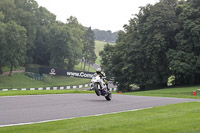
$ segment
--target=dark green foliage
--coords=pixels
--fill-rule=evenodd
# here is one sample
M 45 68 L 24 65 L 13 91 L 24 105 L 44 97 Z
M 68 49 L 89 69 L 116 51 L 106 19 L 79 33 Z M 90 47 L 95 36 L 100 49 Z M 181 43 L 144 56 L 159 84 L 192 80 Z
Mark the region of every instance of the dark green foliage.
M 97 57 L 96 56 L 95 51 L 94 53 L 95 45 L 94 33 L 91 28 L 90 26 L 85 33 L 83 37 L 83 56 L 84 66 L 83 70 L 85 70 L 85 65 L 86 63 L 90 65 L 90 64 L 94 64 Z
M 113 65 L 110 63 L 112 63 L 112 59 L 116 57 L 116 54 L 114 57 L 114 49 L 115 47 L 113 45 L 107 44 L 104 46 L 104 50 L 99 53 L 100 57 L 101 55 L 102 61 L 101 63 L 104 69 L 105 74 L 106 72 L 106 76 L 108 79 L 112 79 L 112 75 L 111 70 Z
M 50 55 L 50 54 L 48 50 L 49 45 L 48 42 L 50 35 L 49 26 L 41 26 L 38 30 L 36 37 L 35 44 L 35 49 L 34 54 L 35 52 L 34 59 L 34 63 L 42 65 L 46 65 L 47 66 L 49 65 Z
M 62 68 L 73 69 L 75 65 L 79 62 L 83 55 L 84 42 L 85 38 L 90 38 L 89 42 L 92 46 L 87 54 L 89 63 L 93 63 L 96 58 L 94 54 L 94 35 L 87 34 L 87 29 L 78 22 L 77 18 L 73 17 L 69 18 L 67 23 L 63 23 L 56 20 L 56 16 L 43 7 L 39 7 L 35 0 L 1 0 L 0 5 L 0 44 L 1 48 L 0 51 L 0 75 L 2 72 L 1 68 L 9 65 L 11 69 L 16 66 L 21 65 L 28 65 L 32 63 L 42 65 Z M 9 54 L 9 50 L 13 50 L 12 47 L 18 47 L 19 44 L 19 49 L 15 49 L 21 52 L 12 51 L 16 58 L 12 56 L 5 56 Z M 7 29 L 7 24 L 12 27 L 15 27 L 12 29 Z M 26 32 L 22 33 L 20 28 L 24 28 Z M 16 35 L 14 35 L 14 30 L 16 30 Z M 25 48 L 20 46 L 26 46 Z M 12 62 L 10 65 L 10 60 Z M 26 45 L 23 43 L 26 42 Z M 7 58 L 9 57 L 9 61 Z M 11 40 L 8 42 L 6 41 Z M 20 32 L 21 36 L 19 34 Z M 14 36 L 8 36 L 12 35 Z
M 48 66 L 49 64 L 50 58 L 50 54 L 48 50 L 49 48 L 50 30 L 50 26 L 56 23 L 56 16 L 49 12 L 46 8 L 42 7 L 39 7 L 36 14 L 37 18 L 37 31 L 35 41 L 34 58 L 33 56 L 34 62 L 34 63 L 42 65 L 44 65 Z
M 71 53 L 68 61 L 69 63 L 69 68 L 72 69 L 73 69 L 74 65 L 78 64 L 79 62 L 79 58 L 80 60 L 83 56 L 83 52 L 82 54 L 83 50 L 82 52 L 84 45 L 83 47 L 84 43 L 83 45 L 84 37 L 84 35 L 86 31 L 86 28 L 81 25 L 78 21 L 76 17 L 70 16 L 71 17 L 67 19 L 68 23 L 67 24 L 70 29 L 71 36 L 70 37 L 70 42 L 71 46 L 70 47 L 70 51 Z
M 0 6 L 0 10 L 4 15 L 5 16 L 4 23 L 8 23 L 9 21 L 13 21 L 19 25 L 25 27 L 25 28 L 27 32 L 27 37 L 26 54 L 26 64 L 28 63 L 32 63 L 34 54 L 34 43 L 36 35 L 36 28 L 37 22 L 36 13 L 38 8 L 38 4 L 33 0 L 1 0 Z
M 70 37 L 69 34 L 67 27 L 64 24 L 63 26 L 57 25 L 53 25 L 50 29 L 50 34 L 49 45 L 48 49 L 50 54 L 50 66 L 52 67 L 65 68 L 65 64 L 66 65 L 68 64 L 64 62 L 67 58 L 67 56 L 70 56 L 70 52 L 69 38 Z
M 200 1 L 196 0 L 192 0 L 185 2 L 181 2 L 179 6 L 177 7 L 179 19 L 180 27 L 179 32 L 176 36 L 177 45 L 176 49 L 170 50 L 169 49 L 168 55 L 168 59 L 170 63 L 170 68 L 175 76 L 176 78 L 176 83 L 179 84 L 199 84 L 200 82 L 200 22 Z
M 102 61 L 101 63 L 104 70 L 108 79 L 112 79 L 114 78 L 116 84 L 117 82 L 119 89 L 122 89 L 127 88 L 128 82 L 127 83 L 129 76 L 125 76 L 128 74 L 123 70 L 126 70 L 122 67 L 124 67 L 125 63 L 124 57 L 126 56 L 126 52 L 124 51 L 128 50 L 125 48 L 127 48 L 123 41 L 125 41 L 126 40 L 122 40 L 125 38 L 125 33 L 121 32 L 119 32 L 119 38 L 116 46 L 111 45 L 107 44 L 104 48 L 104 50 L 100 52 L 100 56 L 102 57 Z M 123 39 L 121 40 L 120 40 L 121 38 Z M 121 82 L 118 82 L 119 81 Z
M 1 27 L 1 43 L 3 48 L 0 53 L 2 56 L 0 61 L 1 62 L 3 67 L 6 64 L 10 66 L 10 75 L 11 75 L 13 67 L 17 67 L 25 63 L 26 44 L 27 38 L 26 33 L 26 29 L 23 27 L 16 24 L 16 23 L 12 21 L 8 22 L 8 23 Z
M 117 39 L 118 32 L 113 32 L 113 34 L 110 30 L 106 31 L 97 29 L 94 29 L 93 31 L 95 35 L 95 40 L 102 41 L 109 43 L 115 43 Z
M 115 82 L 119 85 L 119 89 L 128 90 L 131 84 L 137 84 L 141 89 L 156 88 L 167 87 L 168 79 L 171 75 L 175 75 L 175 84 L 196 84 L 200 82 L 200 62 L 200 24 L 199 26 L 200 18 L 200 5 L 198 0 L 182 1 L 178 2 L 177 0 L 162 0 L 154 5 L 149 5 L 142 7 L 139 13 L 134 18 L 129 21 L 129 24 L 124 26 L 125 32 L 119 32 L 119 36 L 116 45 L 111 48 L 111 46 L 106 46 L 101 54 L 102 58 L 102 67 L 107 71 L 109 76 L 114 78 Z
M 5 24 L 0 22 L 0 74 L 2 74 L 3 73 L 2 68 L 3 67 L 6 65 L 6 61 L 5 57 L 6 51 L 4 49 L 6 48 L 5 35 Z

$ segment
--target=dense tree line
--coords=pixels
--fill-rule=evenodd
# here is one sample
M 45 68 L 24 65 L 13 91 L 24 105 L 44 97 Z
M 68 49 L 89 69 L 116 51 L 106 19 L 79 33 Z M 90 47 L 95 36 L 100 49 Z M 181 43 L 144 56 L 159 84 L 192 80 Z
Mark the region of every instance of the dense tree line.
M 115 43 L 117 39 L 118 35 L 118 32 L 111 32 L 110 30 L 106 31 L 104 30 L 94 29 L 93 31 L 95 35 L 95 40 L 102 41 L 109 43 Z
M 116 45 L 106 45 L 101 53 L 102 61 L 102 66 L 109 77 L 114 79 L 120 89 L 129 90 L 131 84 L 137 84 L 141 89 L 158 88 L 167 87 L 168 80 L 171 76 L 175 77 L 174 85 L 183 85 L 200 84 L 200 13 L 200 0 L 180 0 L 182 1 L 174 0 L 161 0 L 154 5 L 150 5 L 150 4 L 140 8 L 140 11 L 134 18 L 130 19 L 129 24 L 124 26 L 124 31 L 120 31 L 119 34 Z
M 36 64 L 54 67 L 64 68 L 69 69 L 73 69 L 76 64 L 82 59 L 88 63 L 93 63 L 96 58 L 96 55 L 94 55 L 94 35 L 93 31 L 89 28 L 82 26 L 75 17 L 71 17 L 67 19 L 67 23 L 63 23 L 56 20 L 56 16 L 43 7 L 39 7 L 35 0 L 0 0 L 0 75 L 2 72 L 2 67 L 6 66 L 10 67 L 11 73 L 13 67 L 21 66 L 31 64 L 31 63 Z

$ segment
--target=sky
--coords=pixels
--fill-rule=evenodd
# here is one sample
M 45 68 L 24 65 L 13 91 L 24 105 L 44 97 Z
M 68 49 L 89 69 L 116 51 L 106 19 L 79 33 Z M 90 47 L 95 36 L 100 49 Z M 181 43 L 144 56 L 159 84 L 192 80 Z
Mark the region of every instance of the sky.
M 57 16 L 57 20 L 61 21 L 65 23 L 67 22 L 67 17 L 68 19 L 71 15 L 72 16 L 76 17 L 81 24 L 86 27 L 90 27 L 93 29 L 106 30 L 110 30 L 113 32 L 117 31 L 122 30 L 124 25 L 129 23 L 129 20 L 134 17 L 135 14 L 138 14 L 140 5 L 141 6 L 145 6 L 148 4 L 154 4 L 160 0 L 35 0 L 38 2 L 39 6 L 42 6 L 48 9 L 49 11 Z

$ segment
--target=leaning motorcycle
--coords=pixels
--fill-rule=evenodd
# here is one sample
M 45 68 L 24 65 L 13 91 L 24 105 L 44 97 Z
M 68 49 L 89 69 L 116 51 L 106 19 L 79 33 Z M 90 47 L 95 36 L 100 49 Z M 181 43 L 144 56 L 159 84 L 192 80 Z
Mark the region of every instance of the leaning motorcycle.
M 111 92 L 107 90 L 107 87 L 103 80 L 98 74 L 94 74 L 93 78 L 92 76 L 91 85 L 91 90 L 94 90 L 97 96 L 104 96 L 106 100 L 110 101 L 112 97 L 112 96 Z

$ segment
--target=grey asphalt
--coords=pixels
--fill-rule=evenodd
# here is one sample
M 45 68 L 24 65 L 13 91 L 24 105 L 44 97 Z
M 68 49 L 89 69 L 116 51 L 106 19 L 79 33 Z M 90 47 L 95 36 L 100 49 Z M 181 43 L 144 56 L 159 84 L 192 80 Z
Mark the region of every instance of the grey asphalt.
M 6 125 L 24 123 L 28 123 L 45 121 L 59 119 L 64 119 L 78 117 L 87 116 L 117 112 L 120 112 L 130 110 L 147 108 L 152 107 L 165 105 L 186 102 L 198 101 L 200 100 L 188 99 L 175 98 L 155 97 L 140 96 L 118 95 L 113 95 L 112 100 L 107 102 L 104 97 L 101 96 L 99 97 L 94 94 L 57 94 L 55 95 L 42 95 L 24 96 L 20 96 L 0 97 L 0 128 Z

